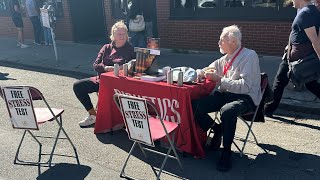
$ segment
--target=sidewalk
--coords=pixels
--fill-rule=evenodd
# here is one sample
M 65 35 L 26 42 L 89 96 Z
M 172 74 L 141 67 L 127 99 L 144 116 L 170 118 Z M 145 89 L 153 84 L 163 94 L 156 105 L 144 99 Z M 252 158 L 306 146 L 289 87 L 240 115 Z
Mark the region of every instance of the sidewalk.
M 77 74 L 81 77 L 88 77 L 95 74 L 92 64 L 102 45 L 96 45 L 80 44 L 62 41 L 57 41 L 58 60 L 56 61 L 53 46 L 41 46 L 33 45 L 31 40 L 27 40 L 26 42 L 31 47 L 23 49 L 16 47 L 16 39 L 13 37 L 0 37 L 0 66 L 16 67 L 14 65 L 20 65 L 43 69 L 47 69 L 64 72 L 71 74 Z M 215 59 L 216 59 L 222 56 L 219 52 L 197 52 L 193 51 L 190 53 L 174 53 L 168 49 L 162 49 L 159 61 L 160 67 L 167 66 L 173 67 L 184 66 L 189 66 L 195 68 L 201 68 L 211 63 Z M 300 92 L 293 90 L 293 86 L 289 84 L 284 93 L 284 95 L 279 108 L 281 108 L 289 110 L 314 114 L 320 114 L 320 100 L 306 90 Z M 271 56 L 264 56 L 260 54 L 260 64 L 261 70 L 267 73 L 269 77 L 269 83 L 272 83 L 277 71 L 279 65 L 281 61 L 281 57 Z

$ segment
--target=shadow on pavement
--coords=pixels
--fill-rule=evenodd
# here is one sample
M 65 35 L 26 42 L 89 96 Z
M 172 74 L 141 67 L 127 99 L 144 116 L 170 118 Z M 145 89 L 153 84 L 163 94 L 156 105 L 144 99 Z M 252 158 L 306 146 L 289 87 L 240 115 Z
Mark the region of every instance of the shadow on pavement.
M 0 72 L 0 80 L 15 80 L 17 79 L 6 77 L 9 76 L 9 73 L 4 73 Z
M 77 79 L 81 79 L 86 78 L 93 76 L 94 75 L 90 74 L 75 71 L 63 70 L 59 70 L 54 68 L 48 67 L 42 67 L 30 65 L 23 65 L 19 63 L 4 61 L 0 61 L 0 66 L 3 66 L 13 68 L 21 69 L 25 70 L 38 72 L 56 75 L 64 76 L 73 78 Z M 1 76 L 2 77 L 6 78 L 6 77 L 1 75 L 1 72 L 0 74 L 0 80 L 2 80 Z M 3 79 L 6 80 L 8 79 Z
M 271 117 L 275 120 L 276 120 L 286 123 L 290 124 L 304 127 L 317 130 L 320 130 L 320 127 L 319 126 L 315 126 L 310 124 L 302 123 L 292 120 L 291 120 L 277 116 L 275 116 Z
M 58 179 L 63 180 L 70 180 L 68 179 L 77 180 L 83 180 L 88 175 L 91 170 L 91 167 L 88 166 L 75 164 L 61 163 L 62 164 L 57 164 L 41 174 L 37 177 L 37 180 L 54 180 Z
M 300 153 L 284 149 L 276 145 L 264 144 L 260 144 L 258 145 L 270 152 L 268 153 L 259 154 L 249 167 L 247 173 L 250 173 L 250 175 L 248 174 L 249 179 L 310 179 L 318 179 L 320 172 L 320 157 L 312 154 Z
M 240 153 L 236 152 L 232 153 L 233 167 L 229 172 L 222 173 L 216 170 L 216 163 L 220 156 L 221 150 L 206 152 L 206 157 L 203 159 L 196 159 L 191 156 L 182 157 L 182 153 L 178 153 L 184 169 L 180 170 L 178 164 L 175 160 L 169 159 L 168 160 L 164 168 L 164 174 L 181 179 L 234 179 L 234 177 L 241 177 L 254 180 L 257 179 L 317 179 L 320 174 L 320 157 L 315 155 L 290 151 L 282 148 L 276 145 L 263 144 L 259 144 L 260 147 L 268 151 L 269 153 L 262 152 L 256 155 L 254 159 L 250 158 L 247 156 L 240 157 Z M 112 136 L 110 133 L 104 134 L 97 134 L 97 139 L 101 142 L 107 144 L 112 144 L 127 152 L 129 152 L 133 142 L 129 140 L 125 131 L 122 130 L 114 132 Z M 143 161 L 156 167 L 157 171 L 160 167 L 163 159 L 163 157 L 152 153 L 148 153 L 148 160 L 144 157 L 139 148 L 136 148 L 133 154 L 133 156 Z M 160 147 L 156 144 L 156 149 L 165 152 L 164 148 Z M 132 166 L 129 158 L 128 167 Z

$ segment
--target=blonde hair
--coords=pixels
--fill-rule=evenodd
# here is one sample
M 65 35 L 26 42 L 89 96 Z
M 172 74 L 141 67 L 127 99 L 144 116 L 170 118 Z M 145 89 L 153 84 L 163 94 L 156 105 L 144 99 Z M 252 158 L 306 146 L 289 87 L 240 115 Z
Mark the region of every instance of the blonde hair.
M 122 20 L 117 22 L 112 26 L 111 30 L 111 34 L 110 37 L 111 41 L 114 41 L 114 34 L 117 29 L 125 29 L 128 34 L 128 29 L 123 20 Z
M 221 36 L 222 34 L 222 36 L 227 35 L 229 37 L 236 39 L 237 43 L 237 44 L 240 48 L 241 44 L 242 34 L 240 30 L 237 25 L 233 25 L 223 28 Z

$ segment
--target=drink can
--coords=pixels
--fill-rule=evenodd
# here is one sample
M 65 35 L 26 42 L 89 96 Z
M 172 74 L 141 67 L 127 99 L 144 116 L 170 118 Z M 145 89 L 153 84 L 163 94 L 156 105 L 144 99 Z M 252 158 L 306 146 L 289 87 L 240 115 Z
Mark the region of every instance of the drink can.
M 179 71 L 178 76 L 177 84 L 179 87 L 183 86 L 183 72 L 181 71 Z
M 171 84 L 169 85 L 173 84 L 173 76 L 172 78 L 173 74 L 172 70 L 171 70 L 167 72 L 167 84 Z
M 128 64 L 124 63 L 126 64 L 123 64 L 123 68 L 124 76 L 128 76 Z
M 114 76 L 118 77 L 119 75 L 119 64 L 114 64 Z

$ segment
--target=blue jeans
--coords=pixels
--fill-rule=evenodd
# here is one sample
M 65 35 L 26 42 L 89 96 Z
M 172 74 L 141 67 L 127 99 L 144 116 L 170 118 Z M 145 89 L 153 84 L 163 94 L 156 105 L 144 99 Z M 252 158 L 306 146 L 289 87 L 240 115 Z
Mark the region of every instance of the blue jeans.
M 213 119 L 207 113 L 220 111 L 221 115 L 222 126 L 223 136 L 223 145 L 225 150 L 231 150 L 231 146 L 234 138 L 236 127 L 237 117 L 242 115 L 253 110 L 254 110 L 255 106 L 250 96 L 243 94 L 237 94 L 226 92 L 215 92 L 214 94 L 197 100 L 192 100 L 192 106 L 195 119 L 203 130 L 206 131 L 214 124 Z
M 137 47 L 144 48 L 146 47 L 146 41 L 145 32 L 143 31 L 139 32 L 129 32 L 130 42 L 133 47 Z
M 43 34 L 41 26 L 41 24 L 40 20 L 38 16 L 33 16 L 31 17 L 30 18 L 31 22 L 32 22 L 34 33 L 35 42 L 40 44 L 43 39 Z
M 51 32 L 51 29 L 46 27 L 43 27 L 44 32 L 44 36 L 45 44 L 48 45 L 50 44 L 51 46 L 53 43 Z

